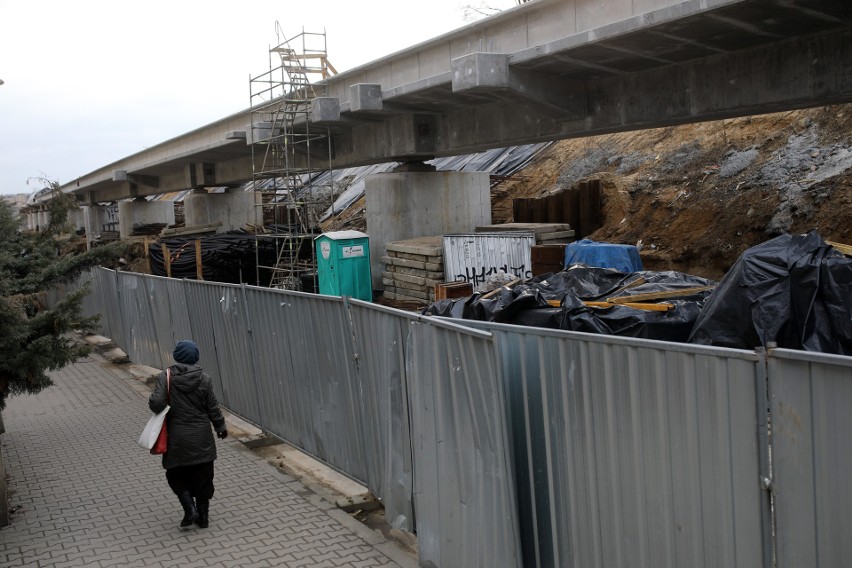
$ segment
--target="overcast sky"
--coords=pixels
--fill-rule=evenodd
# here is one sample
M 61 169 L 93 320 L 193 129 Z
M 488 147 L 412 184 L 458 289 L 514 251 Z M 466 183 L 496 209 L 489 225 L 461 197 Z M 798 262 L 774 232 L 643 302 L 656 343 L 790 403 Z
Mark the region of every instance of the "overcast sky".
M 356 2 L 349 0 L 251 0 L 247 2 L 208 0 L 103 1 L 99 0 L 0 0 L 0 78 L 6 83 L 0 86 L 0 194 L 29 193 L 44 185 L 27 179 L 43 177 L 63 184 L 124 157 L 249 107 L 249 78 L 269 69 L 268 48 L 277 43 L 275 21 L 289 38 L 301 32 L 326 32 L 328 60 L 341 72 L 465 25 L 463 6 L 476 0 L 371 0 Z M 515 6 L 514 0 L 488 0 L 488 6 L 505 9 Z

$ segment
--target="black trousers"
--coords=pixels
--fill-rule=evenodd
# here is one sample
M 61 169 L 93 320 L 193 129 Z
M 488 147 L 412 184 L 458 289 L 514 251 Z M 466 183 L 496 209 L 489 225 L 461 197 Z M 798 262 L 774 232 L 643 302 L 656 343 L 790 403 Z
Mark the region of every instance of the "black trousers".
M 214 486 L 213 482 L 214 474 L 214 465 L 212 461 L 207 463 L 178 467 L 166 470 L 166 477 L 169 486 L 176 495 L 179 495 L 185 491 L 189 491 L 194 498 L 211 499 L 214 494 Z

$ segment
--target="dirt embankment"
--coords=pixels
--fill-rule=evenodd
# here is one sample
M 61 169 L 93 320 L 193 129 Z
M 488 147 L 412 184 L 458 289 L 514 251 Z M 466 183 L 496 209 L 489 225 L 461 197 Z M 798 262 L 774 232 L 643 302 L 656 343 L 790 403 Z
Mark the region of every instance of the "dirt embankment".
M 650 270 L 676 270 L 719 280 L 744 250 L 784 232 L 803 233 L 816 228 L 826 240 L 852 243 L 852 104 L 838 106 L 560 141 L 513 180 L 496 187 L 492 196 L 493 222 L 511 222 L 511 198 L 549 195 L 584 179 L 601 178 L 604 187 L 603 226 L 589 237 L 595 240 L 631 244 L 641 241 L 644 267 Z

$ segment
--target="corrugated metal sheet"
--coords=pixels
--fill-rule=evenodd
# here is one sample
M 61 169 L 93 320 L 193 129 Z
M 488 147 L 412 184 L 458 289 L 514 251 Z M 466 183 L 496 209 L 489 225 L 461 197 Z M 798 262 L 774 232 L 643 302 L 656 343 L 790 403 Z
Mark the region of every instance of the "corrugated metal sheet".
M 246 287 L 252 325 L 252 341 L 258 376 L 261 380 L 264 415 L 270 419 L 271 431 L 354 478 L 365 481 L 367 466 L 363 440 L 363 429 L 358 400 L 359 394 L 348 314 L 340 298 L 299 293 Z
M 384 502 L 386 519 L 393 527 L 413 530 L 415 522 L 412 503 L 413 496 L 411 455 L 405 346 L 411 321 L 418 319 L 414 314 L 351 299 L 348 301 L 351 317 L 360 390 L 358 398 L 362 408 L 361 414 L 364 425 L 365 454 L 367 458 L 365 483 Z
M 102 324 L 104 329 L 109 331 L 108 337 L 112 339 L 116 344 L 123 347 L 127 344 L 124 321 L 121 309 L 117 275 L 115 271 L 102 269 L 95 272 L 96 280 L 97 299 L 101 301 Z
M 208 351 L 201 349 L 200 343 L 201 359 L 200 364 L 206 369 L 210 370 L 210 361 L 215 358 L 217 371 L 213 377 L 214 383 L 220 385 L 222 396 L 221 402 L 238 414 L 249 419 L 260 416 L 256 375 L 254 368 L 254 348 L 250 345 L 251 337 L 249 333 L 248 309 L 244 297 L 244 290 L 238 285 L 234 285 L 185 280 L 184 285 L 197 306 L 205 306 L 205 318 L 209 317 L 212 335 L 213 349 Z M 196 314 L 192 313 L 190 318 L 195 318 Z
M 125 343 L 122 347 L 131 360 L 152 366 L 162 366 L 162 360 L 157 328 L 164 329 L 168 322 L 157 322 L 153 307 L 155 303 L 163 300 L 153 296 L 152 289 L 148 284 L 151 278 L 138 274 L 117 272 L 117 286 L 120 291 L 119 296 L 119 303 L 125 328 Z
M 414 482 L 420 566 L 451 567 L 518 567 L 522 564 L 512 465 L 510 455 L 502 380 L 490 334 L 423 317 L 423 323 L 412 321 L 407 372 L 415 478 Z
M 852 498 L 848 487 L 852 472 L 852 358 L 839 356 L 776 349 L 767 357 L 772 421 L 772 437 L 778 568 L 830 568 L 850 565 L 852 557 L 852 541 L 849 525 L 852 514 Z
M 489 276 L 498 274 L 501 270 L 512 278 L 528 278 L 532 276 L 531 255 L 531 248 L 535 243 L 535 233 L 507 233 L 480 233 L 445 235 L 443 240 L 445 276 L 447 281 L 464 281 L 472 283 L 475 291 L 486 282 Z
M 526 566 L 605 568 L 613 566 L 658 567 L 765 567 L 763 544 L 769 529 L 762 524 L 759 479 L 756 372 L 759 359 L 754 353 L 504 325 L 466 322 L 493 332 L 497 341 L 509 402 Z

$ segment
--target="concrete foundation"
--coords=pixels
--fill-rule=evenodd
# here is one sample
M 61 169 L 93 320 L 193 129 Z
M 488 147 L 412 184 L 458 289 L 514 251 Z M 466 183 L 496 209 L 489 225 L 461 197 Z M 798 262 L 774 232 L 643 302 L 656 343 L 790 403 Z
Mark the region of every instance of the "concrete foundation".
M 259 213 L 255 205 L 261 203 L 261 193 L 238 191 L 230 191 L 225 193 L 192 193 L 184 199 L 185 226 L 192 226 L 203 225 L 221 222 L 221 226 L 217 228 L 217 232 L 223 232 L 245 228 L 246 224 L 256 224 Z
M 155 201 L 133 200 L 134 201 L 118 202 L 119 233 L 121 238 L 126 238 L 132 235 L 134 225 L 140 225 L 156 223 L 164 223 L 172 226 L 175 222 L 174 203 L 171 201 Z
M 491 224 L 491 212 L 489 174 L 485 172 L 400 172 L 376 174 L 365 179 L 367 232 L 370 238 L 371 271 L 374 289 L 382 289 L 381 276 L 383 268 L 382 257 L 386 255 L 386 243 L 411 238 L 473 231 L 477 225 Z

